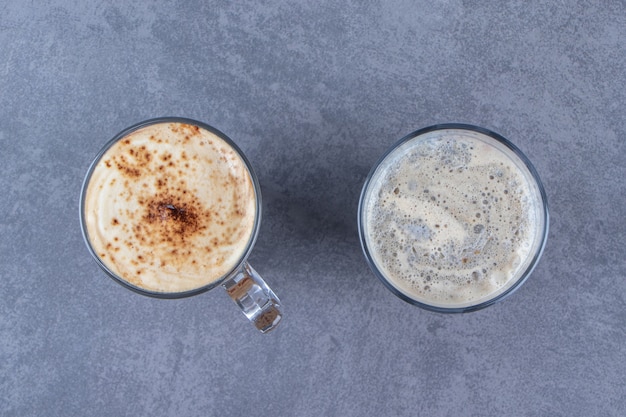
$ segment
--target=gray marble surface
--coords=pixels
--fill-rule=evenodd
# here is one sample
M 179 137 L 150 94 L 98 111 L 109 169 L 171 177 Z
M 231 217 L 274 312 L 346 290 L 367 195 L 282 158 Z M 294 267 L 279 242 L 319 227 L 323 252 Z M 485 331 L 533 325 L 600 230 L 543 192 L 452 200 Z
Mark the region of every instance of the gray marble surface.
M 4 0 L 0 22 L 0 416 L 320 416 L 626 416 L 626 264 L 625 260 L 626 6 L 623 0 L 557 2 L 523 1 L 481 2 L 468 0 L 418 1 L 129 1 Z M 264 218 L 251 262 L 284 301 L 285 319 L 274 333 L 258 334 L 220 289 L 183 300 L 156 300 L 129 292 L 104 275 L 87 252 L 79 228 L 77 198 L 87 167 L 101 146 L 120 130 L 141 120 L 164 115 L 186 116 L 212 124 L 234 138 L 250 159 L 262 184 Z M 361 252 L 356 225 L 358 197 L 366 174 L 385 149 L 402 136 L 420 127 L 451 121 L 481 125 L 508 137 L 529 156 L 543 179 L 551 208 L 551 228 L 545 254 L 530 280 L 510 298 L 486 310 L 462 315 L 443 315 L 422 310 L 397 299 L 372 275 Z

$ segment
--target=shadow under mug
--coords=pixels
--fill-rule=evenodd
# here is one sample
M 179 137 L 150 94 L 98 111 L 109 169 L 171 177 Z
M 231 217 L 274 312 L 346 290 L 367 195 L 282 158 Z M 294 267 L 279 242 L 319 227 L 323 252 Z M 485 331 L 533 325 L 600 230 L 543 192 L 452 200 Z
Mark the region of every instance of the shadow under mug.
M 261 277 L 249 264 L 247 260 L 257 238 L 261 219 L 261 193 L 258 179 L 245 155 L 230 138 L 216 128 L 195 120 L 178 117 L 163 117 L 143 121 L 128 128 L 119 133 L 105 145 L 97 155 L 88 170 L 82 186 L 80 198 L 80 221 L 83 238 L 89 251 L 101 269 L 115 281 L 125 287 L 140 294 L 147 296 L 166 299 L 177 299 L 197 295 L 222 285 L 226 292 L 261 333 L 266 333 L 274 329 L 282 319 L 281 305 L 279 299 Z M 92 244 L 86 223 L 86 194 L 93 173 L 98 164 L 109 149 L 119 141 L 137 130 L 153 125 L 169 123 L 179 123 L 198 127 L 215 135 L 232 148 L 239 156 L 248 170 L 254 189 L 256 203 L 256 213 L 252 233 L 245 249 L 234 267 L 220 278 L 204 286 L 180 292 L 162 292 L 154 291 L 134 285 L 118 275 L 110 269 L 97 253 Z
M 484 128 L 467 124 L 451 123 L 430 126 L 411 133 L 401 139 L 389 148 L 374 165 L 366 179 L 360 197 L 358 209 L 358 224 L 359 236 L 363 252 L 370 268 L 385 286 L 398 297 L 409 303 L 431 311 L 446 313 L 458 313 L 474 311 L 494 304 L 510 295 L 523 284 L 533 270 L 540 258 L 546 243 L 549 225 L 549 217 L 546 193 L 537 172 L 527 157 L 510 141 L 498 134 Z M 370 246 L 365 218 L 367 201 L 371 193 L 372 186 L 380 172 L 384 163 L 397 152 L 404 152 L 403 145 L 408 147 L 415 141 L 426 140 L 434 135 L 446 135 L 445 131 L 449 131 L 481 137 L 492 147 L 505 154 L 517 167 L 523 174 L 536 199 L 536 215 L 537 231 L 534 237 L 534 244 L 522 269 L 500 289 L 484 297 L 472 301 L 448 304 L 433 302 L 413 295 L 393 284 L 390 278 L 383 272 L 375 259 Z

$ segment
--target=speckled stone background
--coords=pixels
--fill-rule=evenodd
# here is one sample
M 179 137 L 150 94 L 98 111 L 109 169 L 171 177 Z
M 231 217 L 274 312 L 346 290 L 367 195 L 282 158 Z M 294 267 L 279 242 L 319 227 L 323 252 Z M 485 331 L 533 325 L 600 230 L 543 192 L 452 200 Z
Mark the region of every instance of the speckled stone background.
M 482 2 L 469 0 L 315 1 L 155 1 L 4 0 L 0 20 L 0 415 L 5 416 L 563 416 L 626 416 L 626 264 L 625 260 L 626 6 L 623 0 Z M 251 262 L 284 301 L 285 319 L 275 332 L 261 336 L 220 289 L 185 300 L 156 300 L 129 292 L 104 275 L 92 260 L 81 237 L 78 218 L 79 189 L 88 166 L 102 145 L 120 130 L 142 120 L 167 114 L 200 119 L 224 131 L 238 143 L 254 165 L 262 186 L 264 219 Z M 394 297 L 371 273 L 361 252 L 355 223 L 360 188 L 371 166 L 392 143 L 409 132 L 431 124 L 451 121 L 477 124 L 496 131 L 513 141 L 530 157 L 544 181 L 551 209 L 551 230 L 543 258 L 531 278 L 511 298 L 486 310 L 462 315 L 442 315 L 421 310 Z

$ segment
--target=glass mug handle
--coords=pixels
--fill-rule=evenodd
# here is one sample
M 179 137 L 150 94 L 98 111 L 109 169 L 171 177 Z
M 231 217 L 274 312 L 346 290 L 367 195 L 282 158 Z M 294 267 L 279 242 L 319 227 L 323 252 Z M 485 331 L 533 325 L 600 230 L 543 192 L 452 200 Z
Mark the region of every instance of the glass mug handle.
M 262 333 L 267 333 L 276 327 L 282 318 L 281 307 L 279 299 L 256 271 L 246 262 L 245 262 L 236 273 L 222 284 L 223 287 L 231 298 L 241 309 L 246 316 L 255 326 Z

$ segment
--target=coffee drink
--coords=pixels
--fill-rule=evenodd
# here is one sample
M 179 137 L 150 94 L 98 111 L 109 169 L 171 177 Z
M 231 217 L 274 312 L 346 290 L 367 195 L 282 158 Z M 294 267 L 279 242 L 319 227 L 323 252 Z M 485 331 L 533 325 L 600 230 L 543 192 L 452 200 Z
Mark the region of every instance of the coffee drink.
M 92 167 L 83 196 L 83 216 L 85 234 L 93 251 L 108 271 L 137 289 L 155 293 L 182 293 L 210 286 L 232 272 L 242 261 L 252 243 L 257 222 L 257 197 L 251 173 L 239 152 L 230 144 L 215 133 L 197 125 L 170 120 L 138 127 L 112 143 L 96 161 Z
M 547 221 L 544 215 L 544 199 L 537 183 L 524 162 L 506 143 L 480 131 L 460 128 L 431 130 L 406 140 L 385 156 L 371 176 L 362 197 L 361 214 L 362 242 L 374 266 L 388 284 L 406 299 L 437 308 L 462 308 L 480 304 L 499 296 L 515 285 L 532 266 L 544 243 Z

